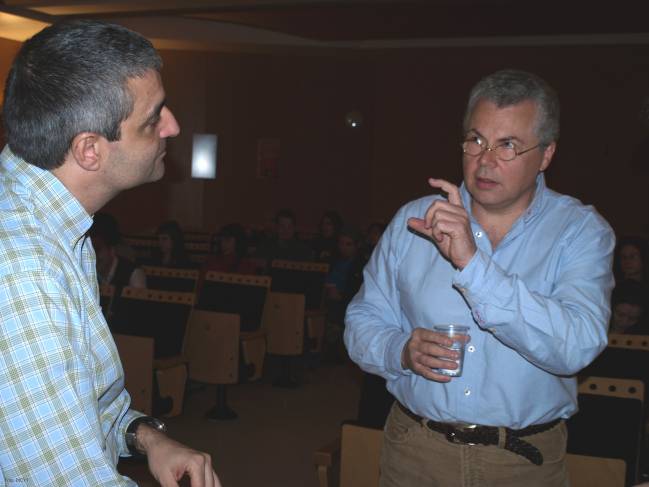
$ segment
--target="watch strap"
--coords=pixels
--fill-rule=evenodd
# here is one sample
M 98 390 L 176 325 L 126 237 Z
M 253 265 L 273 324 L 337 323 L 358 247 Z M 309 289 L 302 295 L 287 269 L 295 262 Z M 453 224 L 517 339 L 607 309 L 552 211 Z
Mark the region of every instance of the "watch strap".
M 136 435 L 138 427 L 142 424 L 146 425 L 158 431 L 165 433 L 167 430 L 165 423 L 155 417 L 147 416 L 140 416 L 132 421 L 128 426 L 125 433 L 125 441 L 130 454 L 136 457 L 145 455 L 137 449 L 137 439 Z

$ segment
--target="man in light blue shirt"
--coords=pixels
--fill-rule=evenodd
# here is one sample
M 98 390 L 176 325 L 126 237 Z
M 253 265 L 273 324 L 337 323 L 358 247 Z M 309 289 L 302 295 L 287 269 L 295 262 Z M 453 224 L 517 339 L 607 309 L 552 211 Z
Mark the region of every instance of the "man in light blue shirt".
M 459 188 L 446 180 L 430 179 L 429 184 L 449 195 L 427 197 L 408 203 L 396 213 L 364 271 L 364 284 L 347 310 L 345 340 L 351 358 L 367 371 L 386 377 L 389 390 L 397 399 L 386 424 L 381 467 L 381 486 L 559 486 L 568 485 L 565 464 L 566 429 L 563 420 L 577 411 L 577 383 L 573 375 L 591 362 L 606 345 L 612 283 L 611 261 L 615 238 L 610 227 L 593 208 L 546 188 L 543 172 L 552 160 L 559 133 L 559 102 L 552 88 L 534 74 L 505 69 L 484 78 L 472 89 L 464 118 L 463 161 L 464 182 Z M 454 369 L 458 353 L 447 348 L 452 340 L 431 331 L 434 325 L 454 323 L 470 327 L 462 375 L 454 378 L 438 373 L 434 369 Z

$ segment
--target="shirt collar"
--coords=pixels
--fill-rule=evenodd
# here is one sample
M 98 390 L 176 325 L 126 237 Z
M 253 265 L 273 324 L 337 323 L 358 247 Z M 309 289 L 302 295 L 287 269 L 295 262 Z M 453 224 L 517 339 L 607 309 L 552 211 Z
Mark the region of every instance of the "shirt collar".
M 540 172 L 536 178 L 536 184 L 534 196 L 532 201 L 521 217 L 526 224 L 528 222 L 540 212 L 545 196 L 547 188 L 545 181 L 544 173 Z M 472 213 L 471 196 L 465 186 L 464 182 L 460 186 L 460 191 L 462 202 L 469 215 L 473 217 Z
M 34 210 L 42 212 L 43 219 L 54 228 L 64 241 L 69 242 L 73 248 L 91 226 L 93 220 L 80 203 L 56 176 L 50 172 L 28 163 L 14 154 L 7 145 L 0 155 L 0 171 L 5 181 L 13 179 L 13 189 L 26 196 L 34 202 Z

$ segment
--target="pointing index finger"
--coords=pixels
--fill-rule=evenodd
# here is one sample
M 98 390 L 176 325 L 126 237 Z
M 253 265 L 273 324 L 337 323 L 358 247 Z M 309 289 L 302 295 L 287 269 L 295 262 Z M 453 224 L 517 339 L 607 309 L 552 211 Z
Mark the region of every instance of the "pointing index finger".
M 448 201 L 452 204 L 458 206 L 463 206 L 458 186 L 455 185 L 445 180 L 441 179 L 429 178 L 428 182 L 430 186 L 440 189 L 444 191 L 448 194 Z

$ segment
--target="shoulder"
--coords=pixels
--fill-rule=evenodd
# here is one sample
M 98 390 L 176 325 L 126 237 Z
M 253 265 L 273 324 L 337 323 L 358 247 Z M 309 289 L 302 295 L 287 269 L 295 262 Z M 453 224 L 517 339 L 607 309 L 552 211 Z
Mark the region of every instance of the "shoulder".
M 543 231 L 552 236 L 561 248 L 572 249 L 570 252 L 575 255 L 581 254 L 586 255 L 585 251 L 589 249 L 601 256 L 612 254 L 615 243 L 615 235 L 613 230 L 606 220 L 602 217 L 592 205 L 586 205 L 574 197 L 557 193 L 551 190 L 547 190 L 543 211 L 542 224 Z
M 33 273 L 40 275 L 52 277 L 62 283 L 66 281 L 64 277 L 65 271 L 69 266 L 67 255 L 62 246 L 59 236 L 52 233 L 47 224 L 36 217 L 28 208 L 15 209 L 0 208 L 0 277 L 10 276 L 14 274 Z
M 547 189 L 545 209 L 552 215 L 552 219 L 556 222 L 562 222 L 576 233 L 580 233 L 586 231 L 613 235 L 613 230 L 609 224 L 596 209 L 594 206 L 582 203 L 579 199 Z

